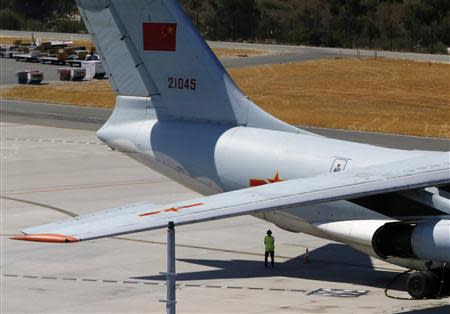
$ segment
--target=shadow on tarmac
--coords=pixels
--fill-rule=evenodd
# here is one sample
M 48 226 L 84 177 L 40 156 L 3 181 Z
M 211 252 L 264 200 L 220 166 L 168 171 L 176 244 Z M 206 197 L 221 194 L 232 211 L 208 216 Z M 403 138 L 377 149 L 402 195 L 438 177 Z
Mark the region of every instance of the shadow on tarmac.
M 398 313 L 407 314 L 446 314 L 450 313 L 450 305 L 443 305 L 445 306 L 440 306 L 432 308 L 422 309 L 412 310 L 399 312 L 393 313 L 396 314 L 400 314 Z
M 398 272 L 392 271 L 374 270 L 370 259 L 368 256 L 357 251 L 348 246 L 341 244 L 329 244 L 310 252 L 310 264 L 304 264 L 304 255 L 282 262 L 277 262 L 275 257 L 276 264 L 274 269 L 264 267 L 264 261 L 244 260 L 237 259 L 225 260 L 201 259 L 177 259 L 177 261 L 215 268 L 216 269 L 193 272 L 177 273 L 177 281 L 187 281 L 221 279 L 253 278 L 272 277 L 284 277 L 354 284 L 381 288 L 385 288 L 387 284 Z M 151 276 L 134 277 L 134 279 L 149 280 L 166 280 L 165 275 L 149 275 Z M 400 280 L 392 286 L 392 290 L 404 290 L 404 281 Z

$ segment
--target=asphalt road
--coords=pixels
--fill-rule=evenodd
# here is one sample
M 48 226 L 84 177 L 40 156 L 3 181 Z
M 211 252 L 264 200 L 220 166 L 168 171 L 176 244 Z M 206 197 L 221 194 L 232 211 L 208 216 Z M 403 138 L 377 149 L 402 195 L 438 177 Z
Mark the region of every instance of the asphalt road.
M 337 55 L 356 56 L 358 53 L 362 56 L 374 56 L 375 52 L 374 50 L 357 49 L 350 49 L 323 47 L 319 47 L 286 45 L 266 44 L 240 43 L 213 41 L 208 41 L 209 45 L 214 48 L 232 48 L 253 49 L 269 51 L 274 54 L 311 54 L 320 56 L 327 55 Z M 388 51 L 376 51 L 377 55 L 381 57 L 401 59 L 407 59 L 421 61 L 446 62 L 450 62 L 450 55 L 431 54 L 411 53 Z M 33 32 L 36 37 L 41 38 L 57 40 L 77 40 L 75 39 L 86 40 L 91 38 L 88 34 L 56 33 L 46 32 Z M 2 36 L 31 37 L 31 32 L 18 31 L 0 30 Z
M 220 57 L 219 59 L 223 65 L 227 68 L 255 66 L 267 64 L 278 64 L 308 61 L 336 57 L 340 54 L 330 51 L 313 51 L 309 49 L 286 49 L 281 46 L 260 45 L 256 47 L 251 47 L 251 49 L 264 50 L 267 54 L 257 56 L 239 57 Z M 58 80 L 57 68 L 66 67 L 61 65 L 42 64 L 35 62 L 15 61 L 15 59 L 3 58 L 0 61 L 1 66 L 0 77 L 1 85 L 17 84 L 17 79 L 16 72 L 30 69 L 44 71 L 44 80 L 48 82 Z M 225 43 L 210 43 L 212 47 L 248 49 L 249 47 L 243 44 Z
M 66 128 L 86 130 L 98 130 L 110 115 L 112 111 L 108 109 L 82 107 L 62 105 L 37 103 L 3 100 L 1 104 L 0 112 L 2 122 L 7 122 L 23 124 L 30 124 Z M 304 126 L 298 126 L 301 128 L 317 134 L 339 139 L 363 143 L 367 143 L 380 146 L 410 150 L 414 149 L 423 150 L 450 151 L 450 140 L 444 139 L 400 135 L 369 132 L 329 129 Z
M 227 68 L 254 66 L 268 64 L 277 64 L 308 61 L 333 57 L 336 55 L 323 52 L 315 53 L 307 52 L 304 52 L 277 54 L 273 54 L 247 57 L 224 57 L 219 59 L 223 65 Z M 0 58 L 1 69 L 0 74 L 0 81 L 2 85 L 17 84 L 17 79 L 16 72 L 33 69 L 44 72 L 44 79 L 46 82 L 60 80 L 57 72 L 58 68 L 67 67 L 60 65 L 42 64 L 38 62 L 15 61 L 15 59 L 5 58 Z
M 58 65 L 43 64 L 36 62 L 26 62 L 22 61 L 18 62 L 13 59 L 5 58 L 1 58 L 0 61 L 1 65 L 0 78 L 1 85 L 8 85 L 17 83 L 17 77 L 16 73 L 20 71 L 31 70 L 38 70 L 44 72 L 44 83 L 50 81 L 55 81 L 59 79 L 57 73 L 57 69 L 64 66 Z
M 269 54 L 257 56 L 241 57 L 227 57 L 219 58 L 226 68 L 254 66 L 268 64 L 278 64 L 308 61 L 327 58 L 340 57 L 372 57 L 376 55 L 380 57 L 421 61 L 440 62 L 450 62 L 450 55 L 425 54 L 397 52 L 348 49 L 320 47 L 294 46 L 286 45 L 259 44 L 247 43 L 219 42 L 210 42 L 207 43 L 213 48 L 226 48 L 245 49 L 262 50 Z M 44 80 L 49 81 L 58 80 L 57 69 L 62 66 L 50 65 L 44 65 L 37 63 L 17 62 L 11 59 L 0 59 L 1 64 L 0 79 L 1 85 L 15 84 L 17 80 L 15 72 L 30 69 L 40 70 L 44 72 Z M 36 37 L 49 39 L 62 40 L 90 39 L 89 35 L 85 34 L 72 34 L 39 32 L 34 32 Z M 31 32 L 0 30 L 1 36 L 31 37 Z
M 214 48 L 231 48 L 244 49 L 263 50 L 266 54 L 257 56 L 239 57 L 223 57 L 219 58 L 223 65 L 227 68 L 253 66 L 268 64 L 278 64 L 307 61 L 335 57 L 340 53 L 336 51 L 316 50 L 312 50 L 307 47 L 265 45 L 261 45 L 238 43 L 216 42 L 209 42 L 210 46 Z M 57 69 L 64 66 L 58 65 L 42 64 L 35 62 L 17 62 L 13 59 L 6 59 L 0 59 L 1 64 L 0 79 L 1 85 L 15 84 L 17 81 L 16 72 L 30 69 L 39 70 L 44 72 L 44 80 L 48 82 L 58 80 Z M 83 34 L 44 33 L 34 31 L 35 37 L 58 40 L 74 40 L 78 39 L 85 40 L 90 39 L 89 35 Z M 1 31 L 3 36 L 31 37 L 31 32 L 11 31 Z M 350 52 L 351 56 L 356 53 Z
M 356 49 L 337 48 L 325 47 L 298 46 L 284 45 L 256 44 L 250 43 L 215 42 L 208 42 L 211 47 L 222 48 L 235 48 L 250 49 L 265 50 L 270 52 L 273 54 L 307 54 L 321 56 L 326 56 L 365 57 L 375 57 L 373 56 L 395 59 L 413 60 L 417 61 L 432 62 L 439 62 L 450 63 L 450 56 L 443 54 L 430 54 L 414 53 L 378 50 Z

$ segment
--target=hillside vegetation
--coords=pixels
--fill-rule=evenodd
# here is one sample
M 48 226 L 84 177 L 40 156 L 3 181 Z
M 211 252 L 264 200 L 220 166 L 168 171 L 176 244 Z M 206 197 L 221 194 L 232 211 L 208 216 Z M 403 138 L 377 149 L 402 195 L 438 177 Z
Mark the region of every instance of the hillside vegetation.
M 318 46 L 372 48 L 426 52 L 438 52 L 445 53 L 450 44 L 450 0 L 444 0 L 181 0 L 186 10 L 205 37 L 211 40 L 228 40 L 317 45 Z M 0 7 L 0 28 L 5 29 L 70 32 L 81 32 L 85 31 L 73 0 L 2 0 Z

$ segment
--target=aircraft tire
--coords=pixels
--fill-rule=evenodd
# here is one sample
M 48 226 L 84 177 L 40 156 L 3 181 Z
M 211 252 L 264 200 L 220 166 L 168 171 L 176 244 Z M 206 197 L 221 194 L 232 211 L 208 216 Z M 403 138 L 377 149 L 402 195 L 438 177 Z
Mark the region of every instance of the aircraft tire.
M 424 299 L 435 298 L 439 292 L 440 285 L 440 281 L 438 275 L 431 271 L 422 271 L 413 273 L 408 277 L 407 282 L 407 290 L 410 295 L 415 299 Z

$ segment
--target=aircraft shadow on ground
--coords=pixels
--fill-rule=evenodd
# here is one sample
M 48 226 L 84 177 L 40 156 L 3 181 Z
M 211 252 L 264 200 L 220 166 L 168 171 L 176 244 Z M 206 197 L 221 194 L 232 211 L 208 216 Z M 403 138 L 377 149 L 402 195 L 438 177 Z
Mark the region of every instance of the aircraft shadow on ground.
M 398 314 L 400 313 L 405 314 L 446 314 L 450 313 L 450 305 L 442 305 L 444 306 L 440 306 L 431 308 L 424 309 L 420 309 L 405 311 L 398 312 Z
M 387 284 L 399 272 L 391 271 L 375 270 L 368 256 L 357 251 L 348 246 L 341 244 L 329 244 L 310 252 L 311 264 L 304 264 L 304 255 L 285 261 L 276 261 L 275 269 L 269 268 L 265 269 L 263 260 L 259 261 L 251 260 L 239 260 L 235 259 L 227 260 L 201 259 L 177 259 L 177 261 L 200 265 L 214 268 L 216 269 L 202 271 L 177 273 L 177 281 L 188 281 L 218 279 L 229 279 L 248 278 L 281 277 L 305 279 L 354 284 L 369 286 L 380 288 L 385 288 Z M 134 277 L 134 279 L 149 280 L 164 280 L 167 278 L 163 275 L 149 275 L 151 276 Z M 399 280 L 392 288 L 394 290 L 404 290 L 403 280 Z

